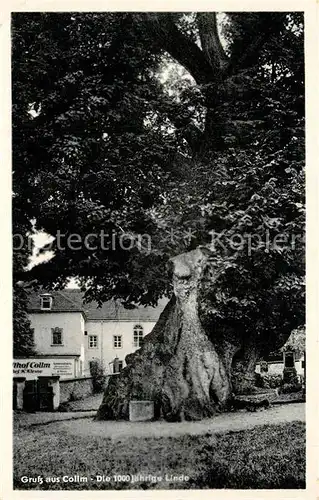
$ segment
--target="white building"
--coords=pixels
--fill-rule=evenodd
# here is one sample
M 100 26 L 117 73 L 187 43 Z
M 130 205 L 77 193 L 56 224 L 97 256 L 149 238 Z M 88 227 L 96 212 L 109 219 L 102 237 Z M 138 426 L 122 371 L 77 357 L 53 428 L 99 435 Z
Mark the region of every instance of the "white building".
M 134 309 L 126 309 L 120 303 L 113 301 L 106 302 L 100 309 L 96 303 L 83 304 L 83 294 L 77 289 L 66 289 L 49 293 L 35 293 L 30 297 L 29 312 L 32 327 L 34 331 L 34 341 L 38 358 L 51 360 L 56 368 L 56 372 L 63 379 L 90 375 L 89 365 L 91 360 L 99 360 L 103 365 L 106 373 L 112 373 L 125 366 L 125 356 L 142 346 L 143 338 L 151 331 L 167 302 L 167 299 L 160 301 L 157 307 L 141 307 Z
M 103 304 L 101 308 L 94 302 L 87 304 L 83 304 L 83 295 L 79 289 L 66 289 L 49 293 L 35 293 L 30 297 L 29 311 L 32 327 L 34 331 L 34 340 L 38 359 L 50 363 L 50 372 L 60 375 L 61 379 L 67 379 L 90 375 L 90 361 L 97 360 L 104 366 L 105 374 L 111 374 L 120 371 L 125 365 L 125 357 L 142 346 L 143 338 L 152 330 L 167 302 L 167 299 L 161 300 L 155 308 L 150 306 L 146 307 L 141 306 L 134 309 L 126 309 L 119 302 L 109 301 Z M 282 375 L 284 366 L 295 366 L 298 375 L 303 375 L 305 366 L 304 355 L 305 346 L 299 340 L 297 348 L 294 344 L 296 335 L 292 334 L 282 350 L 277 352 L 275 356 L 256 364 L 256 373 L 273 375 L 278 374 Z M 21 370 L 17 367 L 14 372 L 16 376 L 21 375 Z M 30 374 L 30 366 L 26 375 L 33 376 L 34 371 Z M 21 365 L 29 360 L 19 360 Z M 45 375 L 45 370 L 40 373 Z

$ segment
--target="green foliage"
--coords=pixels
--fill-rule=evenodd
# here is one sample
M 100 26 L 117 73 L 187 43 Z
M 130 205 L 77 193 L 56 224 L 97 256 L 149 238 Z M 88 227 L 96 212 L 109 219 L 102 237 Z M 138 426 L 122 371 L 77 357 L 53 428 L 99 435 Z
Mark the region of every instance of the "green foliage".
M 28 297 L 28 293 L 22 288 L 17 285 L 14 285 L 13 290 L 13 356 L 22 356 L 31 355 L 34 351 L 33 329 L 31 328 L 31 324 L 27 313 Z
M 283 371 L 283 384 L 294 385 L 299 385 L 299 381 L 296 368 L 292 367 L 285 367 Z
M 281 350 L 284 351 L 293 352 L 298 356 L 300 356 L 304 354 L 306 349 L 305 326 L 304 325 L 294 330 L 293 330 L 288 340 L 282 348 Z
M 14 185 L 28 218 L 36 218 L 36 227 L 54 235 L 59 231 L 67 236 L 75 232 L 83 238 L 90 233 L 114 234 L 116 251 L 99 247 L 93 251 L 82 246 L 81 250 L 61 249 L 54 243 L 55 256 L 50 262 L 34 268 L 31 274 L 46 286 L 62 287 L 69 277 L 78 277 L 88 300 L 119 298 L 127 305 L 156 303 L 159 297 L 170 292 L 171 278 L 167 263 L 171 256 L 212 242 L 211 230 L 219 234 L 202 287 L 201 316 L 220 331 L 229 325 L 246 336 L 256 335 L 262 352 L 282 346 L 291 330 L 304 324 L 304 116 L 303 19 L 300 13 L 230 13 L 224 28 L 230 65 L 216 77 L 208 70 L 209 58 L 194 42 L 198 37 L 198 26 L 195 15 L 160 14 L 153 23 L 147 14 L 115 13 L 18 13 L 13 15 L 13 139 Z M 135 246 L 127 251 L 119 246 L 120 234 L 150 234 L 151 250 L 146 252 Z M 288 242 L 267 248 L 267 237 L 272 243 L 282 233 Z M 240 248 L 229 244 L 242 238 L 246 242 Z M 251 234 L 253 247 L 248 252 L 247 241 Z M 167 36 L 176 41 L 168 49 Z M 184 79 L 186 66 L 192 76 Z M 163 68 L 167 68 L 167 83 L 163 77 Z M 32 118 L 29 107 L 39 113 Z M 172 65 L 173 59 L 185 67 Z
M 13 356 L 25 356 L 33 354 L 35 348 L 34 344 L 33 331 L 27 310 L 30 288 L 17 281 L 14 277 L 26 268 L 30 254 L 27 246 L 13 252 L 13 328 Z M 13 235 L 20 235 L 27 240 L 30 225 L 24 219 L 23 212 L 18 206 L 16 199 L 14 199 L 13 208 Z M 19 242 L 13 237 L 13 244 L 16 244 L 18 249 Z
M 151 221 L 145 212 L 161 195 L 172 153 L 172 140 L 166 131 L 165 118 L 153 109 L 160 93 L 158 81 L 152 76 L 157 57 L 147 48 L 148 38 L 141 38 L 141 44 L 136 44 L 128 16 L 124 14 L 15 14 L 13 20 L 13 111 L 14 173 L 14 187 L 24 182 L 22 195 L 28 216 L 36 219 L 37 228 L 54 235 L 59 231 L 64 234 L 77 233 L 83 236 L 103 230 L 108 234 L 150 232 Z M 39 273 L 48 284 L 57 283 L 63 286 L 69 276 L 83 276 L 86 288 L 103 300 L 112 295 L 127 296 L 140 297 L 151 284 L 145 272 L 146 284 L 134 270 L 135 254 L 125 251 L 101 251 L 94 254 L 91 250 L 75 252 L 68 249 L 56 252 L 55 258 L 49 266 L 43 266 Z M 31 104 L 40 115 L 33 117 L 28 113 Z M 151 260 L 143 257 L 143 267 L 151 267 Z M 159 296 L 154 285 L 154 301 Z M 101 291 L 102 282 L 106 291 Z
M 302 384 L 297 382 L 293 383 L 287 383 L 283 384 L 280 388 L 280 394 L 288 394 L 300 392 L 302 389 Z
M 92 378 L 93 388 L 93 392 L 96 393 L 102 392 L 105 385 L 105 371 L 103 366 L 100 362 L 99 360 L 93 360 L 91 361 L 90 362 L 90 373 Z
M 264 388 L 270 388 L 274 389 L 279 388 L 282 384 L 282 375 L 270 374 L 264 374 L 262 375 L 258 374 L 257 381 L 259 387 Z

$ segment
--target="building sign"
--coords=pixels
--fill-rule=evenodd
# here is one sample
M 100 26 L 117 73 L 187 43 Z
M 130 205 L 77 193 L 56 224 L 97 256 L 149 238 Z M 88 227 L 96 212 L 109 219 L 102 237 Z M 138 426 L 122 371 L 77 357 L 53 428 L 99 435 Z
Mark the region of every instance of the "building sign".
M 74 359 L 50 359 L 44 358 L 42 359 L 30 358 L 18 359 L 13 360 L 13 377 L 26 377 L 26 379 L 34 379 L 40 376 L 60 376 L 61 379 L 74 377 Z

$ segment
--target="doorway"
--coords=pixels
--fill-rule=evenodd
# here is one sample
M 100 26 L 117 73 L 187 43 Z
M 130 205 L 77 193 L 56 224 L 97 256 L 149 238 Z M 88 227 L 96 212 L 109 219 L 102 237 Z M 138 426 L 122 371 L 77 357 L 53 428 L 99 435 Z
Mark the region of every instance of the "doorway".
M 49 384 L 49 379 L 40 379 L 36 380 L 29 380 L 25 382 L 25 386 L 23 394 L 23 409 L 28 412 L 41 411 L 53 411 L 53 388 Z

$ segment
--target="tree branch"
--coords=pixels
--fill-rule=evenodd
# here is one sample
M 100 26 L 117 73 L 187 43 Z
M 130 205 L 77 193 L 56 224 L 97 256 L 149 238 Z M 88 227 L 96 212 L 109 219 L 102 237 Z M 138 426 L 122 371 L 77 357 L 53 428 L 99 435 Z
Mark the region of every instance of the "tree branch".
M 211 66 L 217 71 L 223 69 L 227 66 L 228 62 L 228 58 L 223 48 L 219 37 L 215 12 L 202 12 L 197 14 L 197 22 L 202 49 Z
M 219 77 L 217 68 L 212 67 L 209 61 L 202 50 L 191 40 L 179 31 L 172 18 L 170 13 L 144 13 L 138 15 L 140 20 L 145 20 L 151 34 L 154 38 L 155 42 L 163 49 L 169 53 L 173 58 L 188 70 L 198 84 L 207 84 L 216 81 Z
M 286 14 L 284 12 L 279 15 L 279 13 L 264 12 L 266 13 L 251 14 L 254 29 L 252 33 L 245 31 L 243 35 L 237 40 L 238 50 L 232 54 L 229 65 L 227 69 L 227 76 L 230 76 L 240 69 L 251 67 L 256 64 L 260 56 L 261 51 L 263 47 L 273 35 L 278 35 L 281 31 L 284 18 Z

